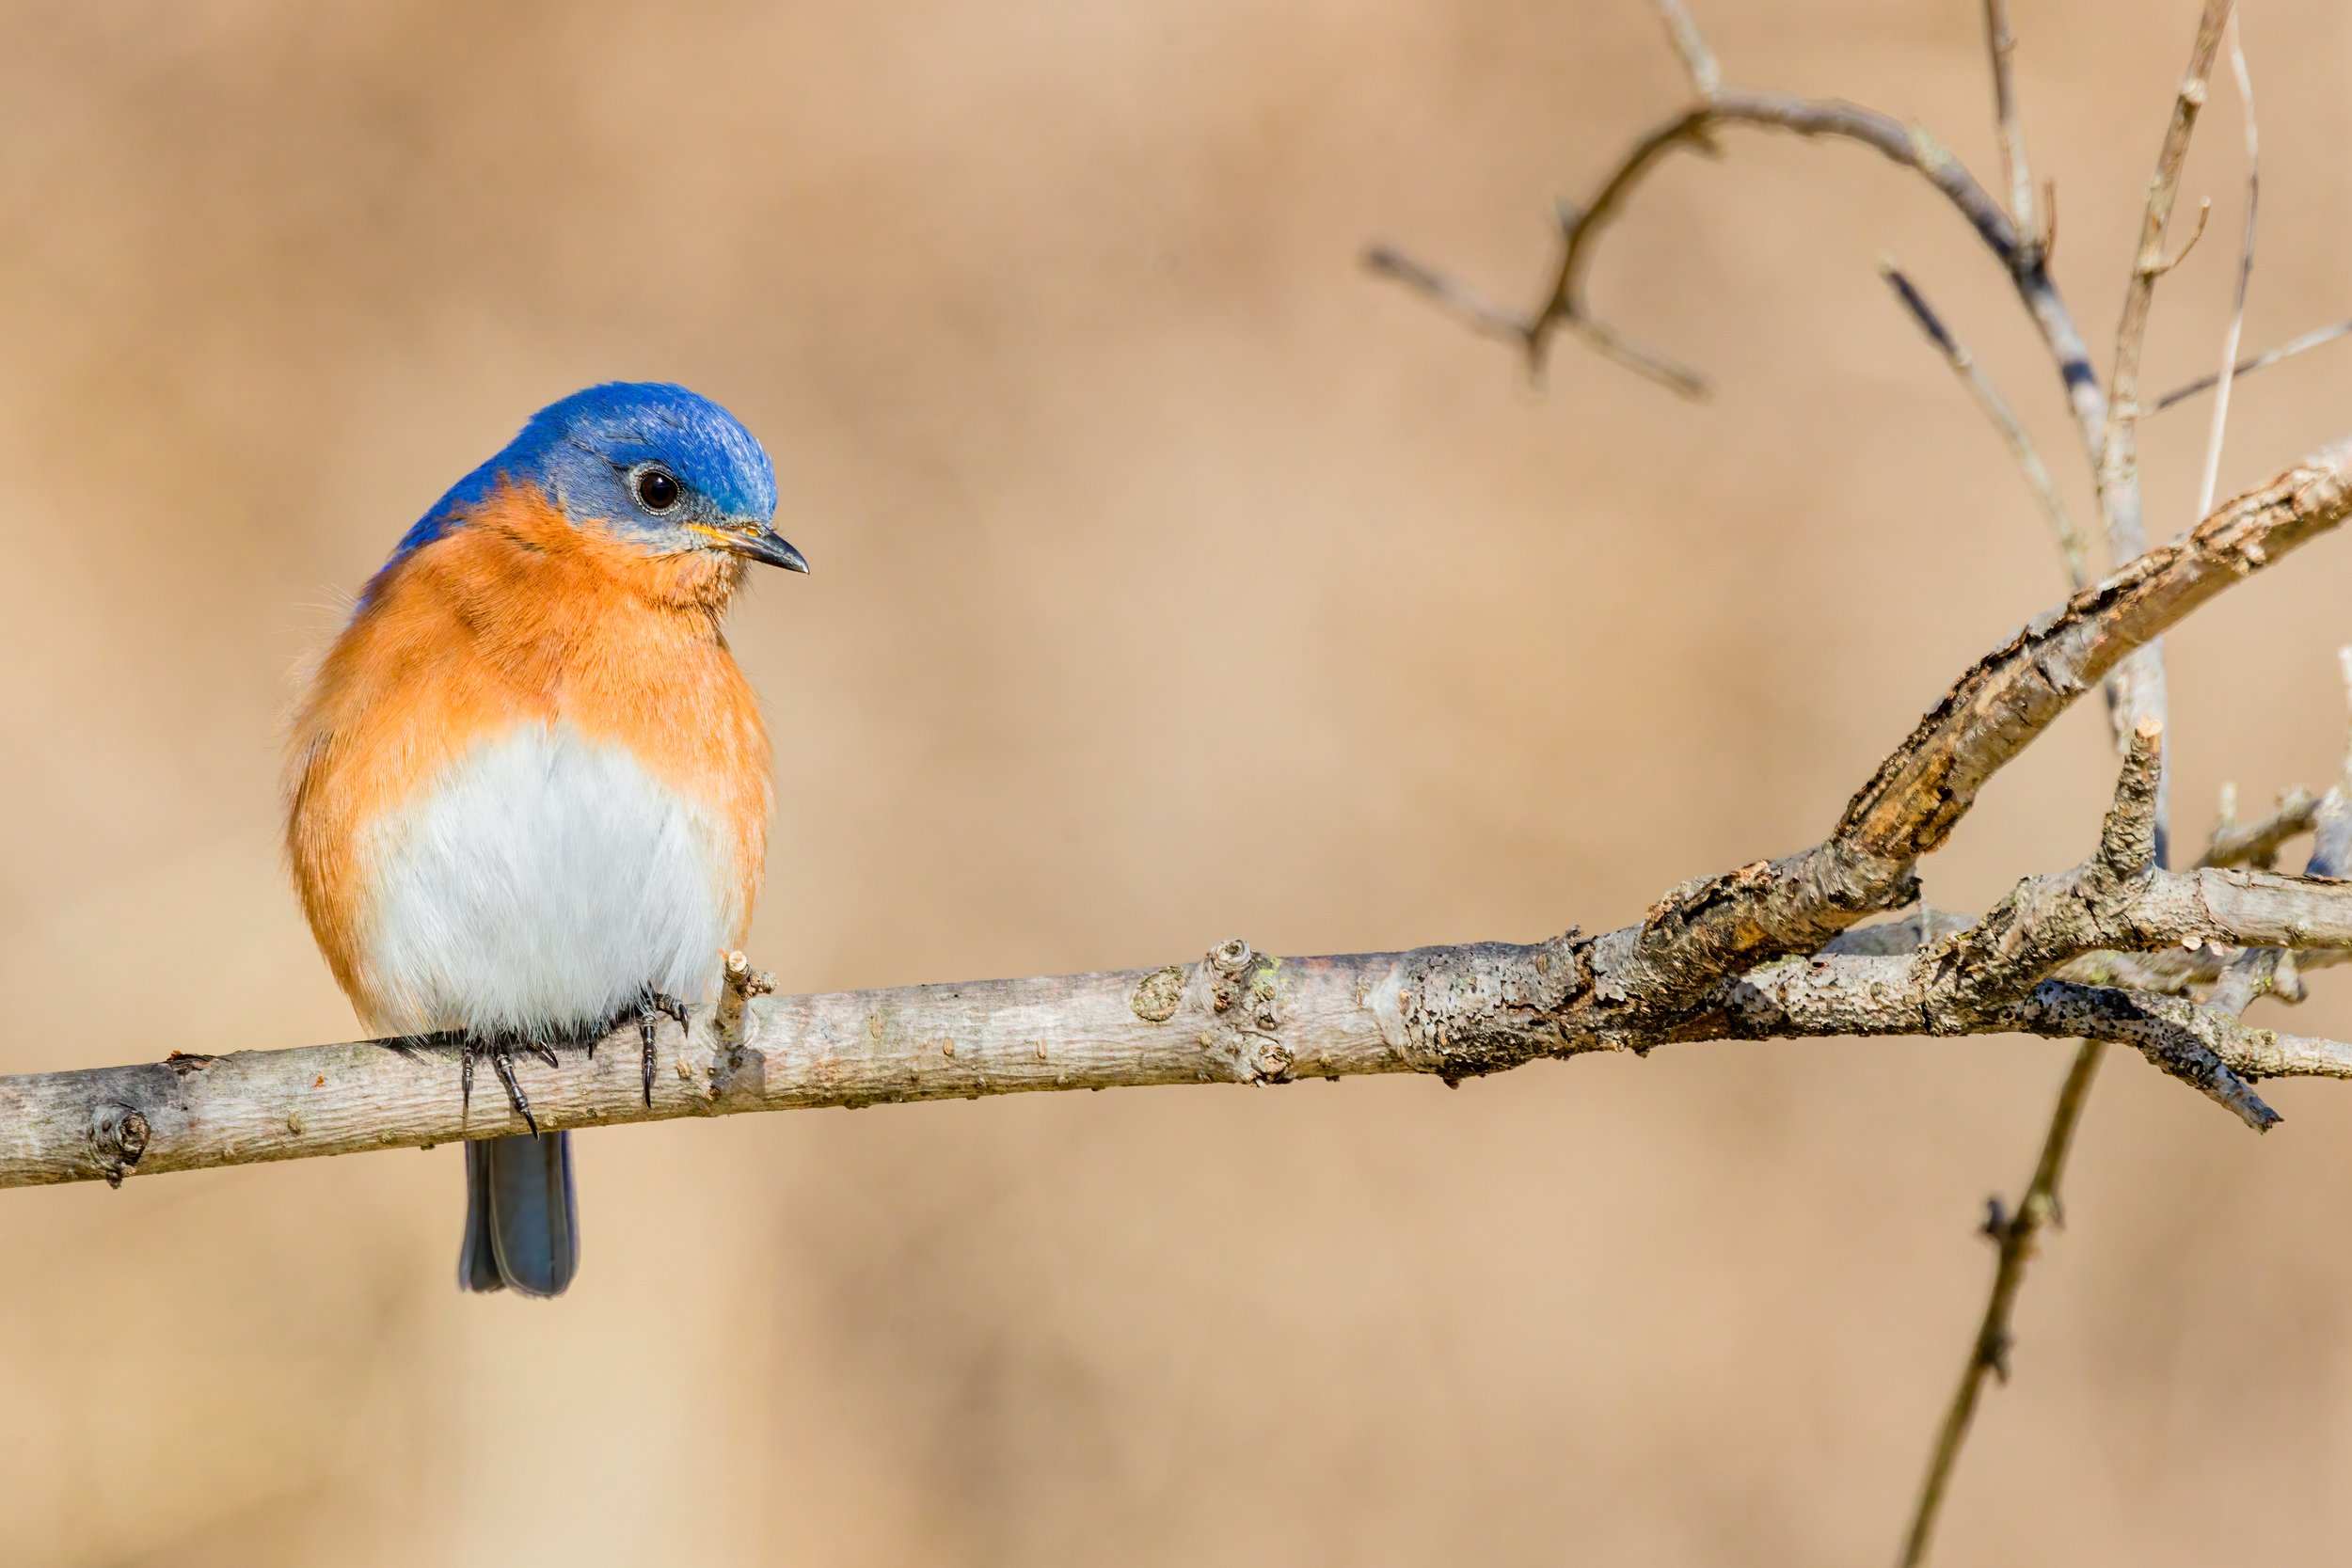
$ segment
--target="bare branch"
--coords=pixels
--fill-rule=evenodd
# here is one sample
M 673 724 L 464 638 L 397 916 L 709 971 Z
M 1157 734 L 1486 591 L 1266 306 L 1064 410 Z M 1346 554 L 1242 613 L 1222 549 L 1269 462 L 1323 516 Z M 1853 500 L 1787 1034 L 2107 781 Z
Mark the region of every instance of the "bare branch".
M 2055 1038 L 2087 1037 L 2129 1045 L 2169 1074 L 2188 1083 L 2259 1131 L 2280 1120 L 2248 1085 L 2252 1079 L 2294 1076 L 2352 1078 L 2352 1044 L 2249 1028 L 2190 999 L 2048 979 L 2026 994 L 1982 1013 L 1940 1010 L 1926 993 L 1926 973 L 1910 958 L 1820 958 L 1777 961 L 1726 985 L 1716 1011 L 1694 1021 L 1676 1037 L 1780 1038 L 1827 1033 L 1866 1037 L 1902 1036 L 1943 1037 L 2008 1032 Z
M 2306 790 L 2298 787 L 2284 793 L 2275 810 L 2254 822 L 2241 825 L 2227 818 L 2217 828 L 2211 843 L 2197 863 L 2200 868 L 2248 864 L 2268 868 L 2286 843 L 2313 828 L 2319 801 Z
M 2209 940 L 2191 946 L 2157 946 L 2142 953 L 2103 948 L 2078 955 L 2060 964 L 2048 977 L 2082 985 L 2184 996 L 2224 980 L 2230 966 L 2253 950 Z M 1967 931 L 1976 922 L 1961 912 L 1937 911 L 1923 941 L 1921 925 L 1912 916 L 1851 928 L 1825 945 L 1820 956 L 1899 956 Z M 2313 947 L 2299 948 L 2295 957 L 2296 972 L 2352 963 L 2352 948 Z
M 1597 937 L 1290 960 L 1261 957 L 1236 940 L 1194 963 L 1144 971 L 764 1000 L 747 963 L 733 963 L 722 1014 L 700 1009 L 666 1050 L 650 1104 L 641 1098 L 633 1020 L 601 1053 L 532 1085 L 534 1115 L 548 1130 L 688 1116 L 1067 1088 L 1422 1071 L 1454 1081 L 1537 1059 L 1718 1035 L 2082 1033 L 2095 1023 L 2216 1095 L 2242 1060 L 2265 1073 L 2352 1071 L 2352 1050 L 2328 1043 L 2260 1040 L 2219 1030 L 2183 999 L 2050 979 L 2025 996 L 1970 1009 L 1971 986 L 1947 972 L 1963 937 L 1899 958 L 1799 957 L 1793 968 L 1814 979 L 1801 993 L 1749 970 L 1791 954 L 1811 955 L 1849 925 L 1909 902 L 1911 863 L 1940 845 L 1986 781 L 2132 648 L 2352 513 L 2352 441 L 2327 450 L 2041 619 L 1967 673 L 1850 804 L 1832 837 L 1810 850 L 1673 889 L 1641 924 Z M 512 1133 L 522 1125 L 501 1101 L 464 1107 L 454 1043 L 394 1039 L 0 1079 L 0 1186 L 100 1179 Z M 2352 889 L 2235 871 L 2141 876 L 2144 807 L 2118 804 L 2097 863 L 2132 890 L 2119 942 L 2265 942 L 2352 946 Z M 2140 802 L 2154 761 L 2153 739 L 2118 798 Z M 2037 935 L 2022 945 L 2043 957 L 2061 947 Z
M 2206 0 L 2187 71 L 2178 92 L 2149 188 L 2138 245 L 2117 331 L 2114 366 L 2108 384 L 2109 406 L 2096 458 L 2097 487 L 2112 561 L 2121 565 L 2148 547 L 2136 444 L 2140 361 L 2155 280 L 2186 255 L 2187 245 L 2168 263 L 2163 257 L 2163 245 L 2188 147 L 2232 0 Z M 2160 649 L 2153 645 L 2127 660 L 2118 671 L 2111 693 L 2111 714 L 2120 739 L 2145 719 L 2165 720 L 2169 704 Z M 2169 832 L 2169 810 L 2159 801 L 2160 840 Z M 2202 207 L 2189 246 L 2202 231 L 2207 207 Z
M 2068 515 L 2054 480 L 2020 420 L 1993 387 L 1964 345 L 1959 342 L 1907 275 L 1890 260 L 1882 260 L 1879 271 L 1907 312 L 1953 370 L 1979 406 L 2002 436 L 2048 517 L 2073 588 L 2079 591 L 2090 579 L 2085 540 Z
M 2255 1000 L 2278 987 L 2290 955 L 2279 948 L 2256 948 L 2242 953 L 2223 971 L 2206 1003 L 2210 1007 L 2239 1017 Z
M 2120 564 L 2146 548 L 2134 429 L 2138 414 L 2138 377 L 2154 282 L 2169 266 L 2164 260 L 2164 242 L 2190 141 L 2231 8 L 2231 0 L 2205 0 L 2187 69 L 2178 90 L 2148 189 L 2139 239 L 2117 331 L 2113 371 L 2108 383 L 2110 404 L 2099 458 L 2099 484 L 2113 559 Z M 2125 731 L 2149 712 L 2161 719 L 2161 690 L 2155 694 L 2158 705 L 2118 718 Z
M 2119 663 L 2227 585 L 2340 522 L 2352 504 L 2345 486 L 2352 442 L 2316 454 L 2262 489 L 2232 501 L 2180 541 L 2152 550 L 2034 624 L 1965 674 L 1851 801 L 1831 837 L 1814 848 L 1675 888 L 1641 925 L 1596 940 L 1593 960 L 1606 980 L 1580 1008 L 1580 1025 L 1602 1037 L 1629 1031 L 1632 1038 L 1686 1007 L 1716 978 L 1788 954 L 1814 953 L 1849 924 L 1913 901 L 1913 863 L 1940 846 L 1994 774 Z
M 1531 947 L 1496 943 L 1327 958 L 1271 958 L 1232 941 L 1187 966 L 1027 980 L 1004 980 L 752 1002 L 740 1043 L 723 1041 L 705 1008 L 665 1047 L 652 1105 L 640 1101 L 633 1022 L 601 1042 L 614 1048 L 564 1064 L 531 1089 L 535 1117 L 548 1130 L 777 1109 L 865 1105 L 1034 1090 L 1205 1083 L 1277 1084 L 1301 1078 L 1409 1071 L 1454 1078 L 1528 1060 L 1672 1039 L 2026 1033 L 2062 1038 L 2089 1033 L 2127 1043 L 2215 1098 L 2250 1097 L 2235 1077 L 2352 1076 L 2352 1045 L 2238 1028 L 2185 999 L 2053 981 L 1979 1016 L 1922 1006 L 1924 970 L 1914 957 L 1791 959 L 1730 983 L 1704 1012 L 1644 1043 L 1577 1036 L 1569 1025 L 1573 1001 L 1595 983 L 1573 933 Z M 458 1096 L 455 1041 L 398 1039 L 173 1059 L 137 1066 L 0 1079 L 0 1187 L 99 1180 L 509 1134 L 523 1129 L 512 1108 L 493 1100 L 469 1120 Z
M 1566 210 L 1549 287 L 1535 309 L 1523 316 L 1510 312 L 1434 269 L 1383 245 L 1367 252 L 1366 264 L 1377 274 L 1396 278 L 1484 335 L 1515 341 L 1531 369 L 1541 370 L 1554 331 L 1568 326 L 1603 352 L 1684 395 L 1697 395 L 1704 384 L 1689 370 L 1646 350 L 1629 352 L 1623 339 L 1598 323 L 1586 299 L 1584 284 L 1597 242 L 1651 168 L 1678 147 L 1712 150 L 1718 129 L 1741 126 L 1857 143 L 1920 175 L 1958 211 L 1999 261 L 2040 331 L 2056 366 L 2088 456 L 2096 465 L 2108 417 L 2107 401 L 2084 341 L 2046 266 L 2055 237 L 2055 193 L 2043 203 L 2044 229 L 2039 236 L 2025 231 L 1953 155 L 1924 130 L 1853 103 L 1724 88 L 1718 84 L 1691 107 L 1645 132 L 1604 177 L 1591 201 Z M 1705 48 L 1686 12 L 1674 6 L 1662 12 L 1677 47 Z
M 2104 1051 L 2104 1041 L 2081 1041 L 2058 1097 L 2033 1174 L 2014 1212 L 2006 1211 L 1997 1197 L 1988 1199 L 1984 1230 L 1998 1247 L 1995 1275 L 1970 1352 L 1940 1428 L 1899 1560 L 1907 1568 L 1923 1563 L 1960 1451 L 1965 1441 L 1987 1373 L 2009 1380 L 2014 1306 L 2042 1227 L 2060 1222 L 2058 1187 Z
M 2239 265 L 2231 320 L 2225 335 L 2216 398 L 2199 495 L 2198 515 L 2209 510 L 2217 490 L 2237 355 L 2241 339 L 2255 256 L 2260 182 L 2259 137 L 2252 87 L 2236 12 L 2233 8 L 2226 27 L 2226 40 L 2242 111 L 2247 171 L 2247 191 Z
M 2033 207 L 2033 186 L 2014 85 L 2013 59 L 2015 39 L 2010 25 L 2006 0 L 1984 0 L 1986 33 L 1995 99 L 1995 127 L 2006 182 L 2010 190 L 2010 214 L 2020 236 L 2037 233 Z
M 1399 281 L 1473 331 L 1508 341 L 1517 347 L 1525 347 L 1526 325 L 1516 313 L 1454 279 L 1424 265 L 1389 245 L 1375 245 L 1367 249 L 1362 260 L 1369 270 Z
M 1695 94 L 1702 101 L 1712 99 L 1721 87 L 1721 69 L 1681 0 L 1653 0 L 1669 38 L 1688 75 Z
M 1777 130 L 1806 137 L 1853 141 L 1920 175 L 1957 209 L 2004 265 L 2055 359 L 2088 451 L 2095 456 L 2108 406 L 2080 334 L 2045 267 L 2042 245 L 2022 245 L 2010 217 L 1951 154 L 1923 130 L 1856 103 L 1720 88 L 1703 102 L 1646 132 L 1606 175 L 1593 199 L 1573 211 L 1564 231 L 1550 286 L 1537 309 L 1522 317 L 1502 309 L 1438 271 L 1383 245 L 1365 257 L 1372 270 L 1404 282 L 1481 333 L 1516 341 L 1532 368 L 1542 366 L 1552 333 L 1564 326 L 1678 392 L 1692 395 L 1704 383 L 1684 368 L 1648 354 L 1622 355 L 1623 340 L 1597 323 L 1584 297 L 1584 282 L 1597 244 L 1647 171 L 1677 148 L 1711 148 L 1713 133 L 1728 125 Z
M 2151 277 L 2160 277 L 2175 270 L 2186 261 L 2206 230 L 2211 214 L 2211 198 L 2201 198 L 2190 234 L 2171 255 L 2146 263 Z
M 2345 483 L 2352 474 L 2352 442 L 2323 450 L 2264 487 L 2227 503 L 2180 540 L 2146 552 L 2109 578 L 2074 596 L 2061 613 L 2039 621 L 1964 676 L 1849 806 L 1837 837 L 1874 853 L 1916 855 L 1938 846 L 1985 782 L 2082 691 L 2220 589 L 2233 572 L 2261 568 L 2280 552 L 2335 526 L 2347 507 Z

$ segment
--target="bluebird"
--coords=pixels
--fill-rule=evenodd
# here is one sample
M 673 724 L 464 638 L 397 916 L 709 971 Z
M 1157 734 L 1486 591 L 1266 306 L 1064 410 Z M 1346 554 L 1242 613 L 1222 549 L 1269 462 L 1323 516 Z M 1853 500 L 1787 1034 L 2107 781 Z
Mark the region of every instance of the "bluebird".
M 638 1022 L 646 1103 L 652 1101 L 655 1030 L 711 985 L 723 950 L 741 943 L 761 879 L 771 800 L 769 739 L 755 698 L 722 633 L 723 617 L 754 562 L 805 573 L 804 559 L 771 530 L 777 494 L 770 457 L 740 422 L 718 405 L 672 384 L 603 384 L 536 413 L 506 447 L 453 486 L 400 541 L 306 686 L 289 736 L 287 846 L 310 927 L 337 980 L 368 1025 L 395 1034 L 453 1033 L 463 1038 L 461 1092 L 469 1098 L 475 1061 L 487 1058 L 530 1133 L 467 1143 L 468 1211 L 458 1271 L 462 1289 L 555 1296 L 574 1278 L 580 1248 L 568 1132 L 540 1133 L 513 1061 Z

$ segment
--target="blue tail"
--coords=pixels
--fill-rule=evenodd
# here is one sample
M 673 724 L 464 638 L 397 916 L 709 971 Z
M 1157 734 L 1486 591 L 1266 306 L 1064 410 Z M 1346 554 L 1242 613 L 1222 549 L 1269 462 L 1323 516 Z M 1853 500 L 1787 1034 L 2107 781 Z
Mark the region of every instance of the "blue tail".
M 469 1207 L 458 1271 L 461 1289 L 476 1292 L 510 1289 L 524 1296 L 545 1297 L 562 1294 L 576 1274 L 580 1249 L 568 1132 L 470 1141 L 465 1145 Z

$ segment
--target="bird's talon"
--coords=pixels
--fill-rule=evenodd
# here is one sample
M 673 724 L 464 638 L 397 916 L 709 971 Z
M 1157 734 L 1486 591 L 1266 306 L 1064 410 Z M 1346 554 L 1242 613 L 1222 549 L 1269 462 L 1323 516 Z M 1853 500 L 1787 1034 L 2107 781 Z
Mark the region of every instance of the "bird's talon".
M 644 1103 L 649 1110 L 652 1106 L 657 1060 L 657 1037 L 659 1018 L 666 1016 L 675 1021 L 683 1032 L 688 1029 L 689 1011 L 682 1001 L 648 986 L 642 990 L 639 1004 L 638 1020 L 642 1050 L 642 1084 Z
M 506 1091 L 512 1107 L 524 1121 L 532 1133 L 537 1135 L 539 1130 L 526 1096 L 516 1077 L 512 1063 L 512 1045 L 501 1040 L 490 1047 L 491 1062 Z
M 642 1073 L 644 1101 L 647 1109 L 651 1107 L 656 1067 L 658 1013 L 649 1006 L 640 1012 L 638 1022 L 642 1050 Z
M 509 1037 L 497 1037 L 486 1038 L 469 1036 L 461 1045 L 461 1116 L 469 1116 L 477 1059 L 486 1055 L 504 1089 L 511 1106 L 534 1135 L 540 1132 L 527 1098 L 515 1074 L 511 1058 L 517 1043 Z M 551 1050 L 536 1043 L 530 1048 L 553 1059 Z

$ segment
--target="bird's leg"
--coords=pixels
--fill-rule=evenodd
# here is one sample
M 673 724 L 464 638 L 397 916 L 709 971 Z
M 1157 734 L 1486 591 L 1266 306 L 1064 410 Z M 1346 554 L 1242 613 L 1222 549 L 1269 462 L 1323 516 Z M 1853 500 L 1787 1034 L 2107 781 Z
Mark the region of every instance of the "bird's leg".
M 641 990 L 638 1010 L 638 1022 L 642 1050 L 642 1079 L 644 1101 L 648 1109 L 652 1104 L 652 1093 L 656 1071 L 656 1046 L 659 1019 L 665 1015 L 675 1020 L 683 1031 L 687 1030 L 689 1015 L 685 1003 L 648 985 Z

